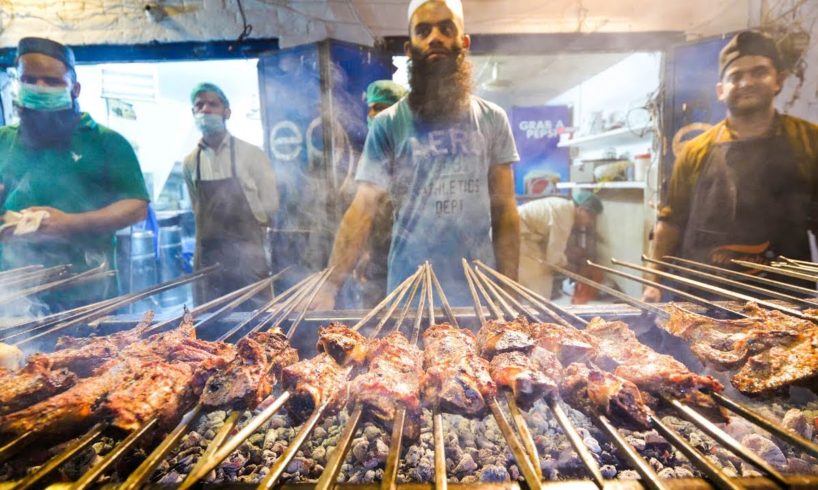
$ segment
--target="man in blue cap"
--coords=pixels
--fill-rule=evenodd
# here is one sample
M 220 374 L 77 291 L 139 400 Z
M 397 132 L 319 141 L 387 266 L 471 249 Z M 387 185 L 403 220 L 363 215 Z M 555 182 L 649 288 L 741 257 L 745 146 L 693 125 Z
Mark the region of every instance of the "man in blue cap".
M 225 125 L 231 114 L 230 101 L 221 89 L 213 83 L 200 83 L 191 92 L 192 114 L 202 137 L 196 148 L 184 159 L 183 170 L 192 203 L 196 221 L 196 238 L 195 269 L 199 269 L 218 263 L 222 266 L 220 272 L 197 283 L 196 300 L 200 303 L 242 287 L 269 275 L 268 259 L 263 245 L 265 231 L 278 207 L 278 194 L 272 164 L 261 149 L 230 134 Z
M 568 263 L 566 253 L 571 233 L 575 227 L 587 227 L 592 225 L 598 215 L 602 213 L 603 207 L 601 200 L 591 192 L 581 191 L 573 195 L 573 199 L 560 196 L 550 196 L 527 202 L 519 207 L 520 225 L 520 253 L 519 282 L 547 298 L 551 297 L 553 281 L 553 272 L 544 264 L 564 266 Z
M 149 198 L 136 155 L 126 139 L 112 130 L 96 123 L 87 113 L 81 113 L 77 101 L 81 87 L 76 78 L 74 53 L 70 48 L 49 39 L 28 37 L 20 40 L 16 59 L 19 83 L 14 105 L 20 117 L 20 123 L 0 128 L 0 212 L 34 210 L 48 212 L 36 232 L 22 235 L 3 234 L 1 268 L 8 269 L 34 264 L 49 265 L 72 264 L 76 271 L 103 265 L 113 266 L 114 231 L 144 219 Z M 98 282 L 64 296 L 66 306 L 102 298 L 113 290 Z

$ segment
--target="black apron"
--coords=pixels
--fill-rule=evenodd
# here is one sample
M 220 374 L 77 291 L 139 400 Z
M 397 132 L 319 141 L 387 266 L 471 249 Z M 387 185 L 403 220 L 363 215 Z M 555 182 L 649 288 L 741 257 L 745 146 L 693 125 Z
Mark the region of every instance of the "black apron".
M 234 139 L 230 135 L 231 176 L 227 178 L 202 181 L 201 176 L 201 147 L 196 154 L 196 174 L 198 209 L 195 217 L 196 227 L 196 242 L 195 265 L 196 270 L 218 263 L 222 266 L 219 271 L 197 282 L 196 293 L 197 304 L 201 304 L 216 297 L 221 296 L 270 275 L 263 245 L 263 228 L 253 214 L 241 185 L 236 176 L 236 165 Z
M 744 271 L 748 269 L 731 263 L 731 258 L 766 264 L 779 256 L 810 261 L 810 249 L 807 235 L 811 189 L 807 181 L 798 170 L 793 151 L 781 130 L 769 136 L 714 144 L 709 152 L 691 197 L 692 204 L 682 243 L 681 253 L 683 257 L 721 267 Z

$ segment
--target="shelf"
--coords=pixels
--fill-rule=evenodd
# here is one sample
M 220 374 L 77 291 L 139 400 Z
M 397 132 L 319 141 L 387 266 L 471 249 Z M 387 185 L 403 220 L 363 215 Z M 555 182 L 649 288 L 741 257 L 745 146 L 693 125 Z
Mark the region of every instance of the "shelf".
M 621 128 L 597 134 L 579 137 L 558 143 L 558 148 L 565 148 L 585 146 L 615 146 L 630 143 L 635 143 L 652 137 L 652 126 L 646 125 L 641 127 L 629 128 Z
M 582 183 L 570 182 L 556 183 L 557 189 L 636 189 L 646 189 L 646 183 L 637 181 L 614 181 L 612 182 Z

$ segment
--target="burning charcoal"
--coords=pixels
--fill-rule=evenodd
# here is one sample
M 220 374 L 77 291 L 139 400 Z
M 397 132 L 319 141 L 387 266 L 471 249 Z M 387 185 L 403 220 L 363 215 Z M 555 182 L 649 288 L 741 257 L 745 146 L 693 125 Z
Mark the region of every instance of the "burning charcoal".
M 508 470 L 505 467 L 497 465 L 487 465 L 480 471 L 479 476 L 480 481 L 486 483 L 493 483 L 509 481 L 510 477 Z
M 640 479 L 639 473 L 634 470 L 624 470 L 620 472 L 619 472 L 617 476 L 617 479 L 622 480 L 636 480 Z
M 274 415 L 270 420 L 270 428 L 277 429 L 288 426 L 289 424 L 286 416 L 282 415 Z
M 604 479 L 611 479 L 615 477 L 617 473 L 617 472 L 616 468 L 612 465 L 604 465 L 600 467 L 600 471 Z
M 597 440 L 589 435 L 583 439 L 583 442 L 588 449 L 593 453 L 597 454 L 601 452 L 601 448 Z
M 313 461 L 309 459 L 302 457 L 294 457 L 285 470 L 289 473 L 293 474 L 297 473 L 305 476 L 313 465 Z
M 630 436 L 626 436 L 626 440 L 638 451 L 644 451 L 646 446 L 646 441 L 641 438 Z
M 676 474 L 673 468 L 664 468 L 658 472 L 658 476 L 663 479 L 671 479 L 676 477 Z
M 776 468 L 783 471 L 787 466 L 787 460 L 780 448 L 771 441 L 757 434 L 753 434 L 748 436 L 741 441 L 742 445 L 754 452 Z
M 474 460 L 470 454 L 466 453 L 460 459 L 457 465 L 454 470 L 454 473 L 461 476 L 464 474 L 469 474 L 475 471 L 478 467 Z
M 369 443 L 365 438 L 360 438 L 352 441 L 352 453 L 355 459 L 358 463 L 362 463 L 366 460 Z
M 327 432 L 323 427 L 317 426 L 313 431 L 312 437 L 316 439 L 321 440 L 326 438 L 328 433 Z
M 654 470 L 658 472 L 664 468 L 664 465 L 659 461 L 655 458 L 650 458 L 648 462 Z
M 756 433 L 756 427 L 741 417 L 732 417 L 729 423 L 724 428 L 727 433 L 739 441 L 752 434 Z
M 414 466 L 418 463 L 422 455 L 422 450 L 418 446 L 412 445 L 408 450 L 404 458 L 407 465 Z
M 694 478 L 694 474 L 688 469 L 684 467 L 678 467 L 674 469 L 676 478 Z
M 798 474 L 809 474 L 813 473 L 813 469 L 811 464 L 804 460 L 799 458 L 792 457 L 787 459 L 787 465 L 789 473 Z
M 372 441 L 383 434 L 381 432 L 374 424 L 367 424 L 363 431 L 363 435 L 367 440 Z
M 325 448 L 319 446 L 312 451 L 312 457 L 318 462 L 324 464 L 326 463 L 326 454 L 327 452 Z
M 813 428 L 802 411 L 797 409 L 791 409 L 784 415 L 782 423 L 785 427 L 794 432 L 811 441 L 813 434 Z

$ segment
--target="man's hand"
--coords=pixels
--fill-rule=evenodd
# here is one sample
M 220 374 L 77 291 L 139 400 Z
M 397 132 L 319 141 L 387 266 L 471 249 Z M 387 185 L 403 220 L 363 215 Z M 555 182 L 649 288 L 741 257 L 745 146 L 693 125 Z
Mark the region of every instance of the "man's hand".
M 644 288 L 642 296 L 642 301 L 649 303 L 657 303 L 661 301 L 661 291 L 655 287 L 648 286 Z
M 31 211 L 47 211 L 49 216 L 45 217 L 36 233 L 39 237 L 48 238 L 65 238 L 79 231 L 81 218 L 78 215 L 64 212 L 56 208 L 43 206 L 27 208 Z
M 337 293 L 339 288 L 333 283 L 328 281 L 321 288 L 310 305 L 309 309 L 312 311 L 329 311 L 334 310 L 335 306 Z

